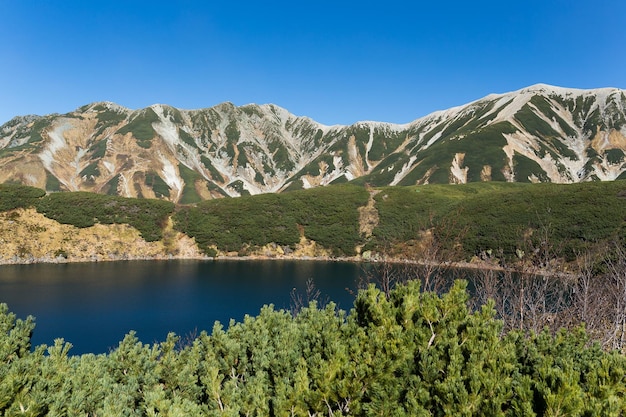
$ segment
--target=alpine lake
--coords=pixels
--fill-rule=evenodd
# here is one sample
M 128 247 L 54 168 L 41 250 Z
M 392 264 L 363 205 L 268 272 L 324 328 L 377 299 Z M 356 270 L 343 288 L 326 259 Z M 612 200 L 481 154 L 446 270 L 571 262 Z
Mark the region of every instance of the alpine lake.
M 272 304 L 275 309 L 290 309 L 294 306 L 292 292 L 306 300 L 307 281 L 312 280 L 322 299 L 332 301 L 341 309 L 349 311 L 352 307 L 359 278 L 365 274 L 367 266 L 359 263 L 310 260 L 180 260 L 152 261 L 11 265 L 0 266 L 0 303 L 7 303 L 10 311 L 22 320 L 31 315 L 35 317 L 36 326 L 32 338 L 32 345 L 53 345 L 56 338 L 61 338 L 73 345 L 70 354 L 96 353 L 109 353 L 132 330 L 142 343 L 162 342 L 170 331 L 190 340 L 203 331 L 211 332 L 216 321 L 227 327 L 232 319 L 240 323 L 246 315 L 256 316 L 264 305 Z

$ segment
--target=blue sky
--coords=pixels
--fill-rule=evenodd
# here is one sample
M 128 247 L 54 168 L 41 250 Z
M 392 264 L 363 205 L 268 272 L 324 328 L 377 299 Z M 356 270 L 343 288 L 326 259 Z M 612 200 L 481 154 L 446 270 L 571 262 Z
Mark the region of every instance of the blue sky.
M 17 115 L 64 113 L 94 101 L 112 101 L 135 110 L 159 102 L 187 109 L 209 107 L 228 100 L 239 106 L 249 103 L 272 103 L 325 124 L 349 124 L 362 120 L 406 123 L 434 111 L 464 104 L 492 93 L 503 93 L 539 83 L 575 88 L 626 87 L 626 4 L 623 0 L 459 1 L 416 2 L 391 0 L 349 2 L 321 0 L 311 1 L 149 1 L 1 0 L 0 13 L 0 125 Z

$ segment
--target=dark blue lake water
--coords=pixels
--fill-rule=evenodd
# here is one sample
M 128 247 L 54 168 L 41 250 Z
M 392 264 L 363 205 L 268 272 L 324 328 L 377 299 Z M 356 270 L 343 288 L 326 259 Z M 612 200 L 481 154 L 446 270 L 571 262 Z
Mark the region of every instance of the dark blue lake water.
M 240 322 L 246 314 L 256 316 L 263 305 L 273 303 L 276 309 L 290 309 L 292 288 L 304 294 L 307 280 L 312 278 L 323 297 L 328 297 L 345 310 L 351 309 L 354 297 L 348 289 L 354 290 L 359 276 L 363 273 L 361 265 L 346 262 L 294 261 L 225 261 L 137 261 L 73 264 L 10 265 L 0 267 L 0 301 L 8 304 L 9 310 L 21 318 L 31 315 L 36 316 L 36 326 L 32 341 L 33 345 L 53 344 L 55 338 L 63 338 L 74 345 L 70 353 L 105 353 L 116 346 L 130 330 L 135 330 L 141 341 L 147 343 L 163 341 L 170 330 L 184 337 L 206 330 L 210 333 L 215 321 L 220 321 L 226 328 L 231 318 Z

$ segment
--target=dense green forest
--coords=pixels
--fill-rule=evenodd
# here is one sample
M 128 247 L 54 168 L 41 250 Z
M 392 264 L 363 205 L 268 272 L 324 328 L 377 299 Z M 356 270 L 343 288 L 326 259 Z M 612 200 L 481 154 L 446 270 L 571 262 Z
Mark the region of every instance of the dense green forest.
M 470 310 L 465 281 L 458 281 L 444 294 L 420 290 L 419 281 L 409 281 L 386 293 L 372 286 L 360 292 L 350 312 L 338 311 L 332 303 L 322 308 L 313 303 L 294 314 L 267 306 L 255 317 L 248 316 L 241 322 L 231 322 L 227 328 L 217 323 L 210 334 L 204 332 L 192 340 L 182 340 L 172 333 L 163 343 L 143 344 L 131 333 L 110 354 L 71 356 L 71 346 L 60 339 L 50 347 L 29 345 L 34 325 L 33 318 L 18 319 L 0 304 L 0 415 L 60 416 L 438 416 L 618 416 L 626 414 L 626 356 L 591 343 L 582 327 L 570 332 L 543 332 L 503 331 L 503 323 L 496 319 L 493 301 Z

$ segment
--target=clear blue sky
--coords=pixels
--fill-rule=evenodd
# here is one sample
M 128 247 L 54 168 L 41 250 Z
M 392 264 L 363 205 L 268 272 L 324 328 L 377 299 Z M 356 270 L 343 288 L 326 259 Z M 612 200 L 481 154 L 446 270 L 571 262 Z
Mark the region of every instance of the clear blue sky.
M 406 123 L 431 112 L 466 103 L 492 93 L 509 92 L 540 82 L 572 88 L 626 87 L 626 2 L 620 0 L 433 1 L 429 2 L 391 0 L 343 2 L 339 0 L 291 1 L 180 1 L 0 0 L 0 125 L 16 115 L 64 113 L 94 101 L 112 101 L 135 110 L 159 102 L 187 109 L 209 107 L 228 100 L 236 105 L 272 103 L 325 124 L 349 124 L 362 120 Z

